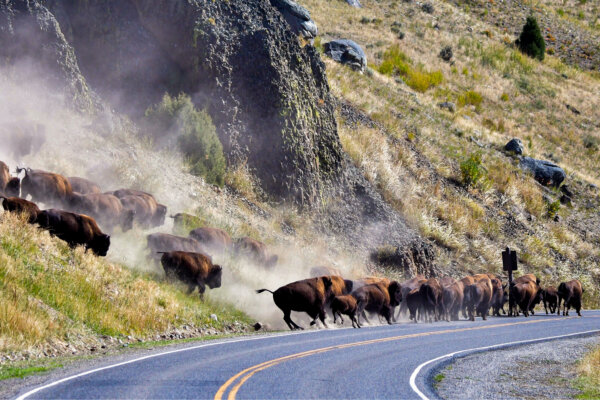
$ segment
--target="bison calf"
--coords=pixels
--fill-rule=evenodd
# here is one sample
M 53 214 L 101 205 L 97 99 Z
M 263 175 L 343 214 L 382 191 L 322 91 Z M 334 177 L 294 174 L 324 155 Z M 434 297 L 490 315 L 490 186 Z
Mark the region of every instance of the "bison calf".
M 311 326 L 316 323 L 318 317 L 326 328 L 324 306 L 329 295 L 332 283 L 331 278 L 327 276 L 322 277 L 312 278 L 294 282 L 281 287 L 273 292 L 267 289 L 256 290 L 258 294 L 267 291 L 273 294 L 273 299 L 276 305 L 283 311 L 284 315 L 283 319 L 291 330 L 304 329 L 291 320 L 291 311 L 306 312 L 312 319 Z
M 179 280 L 188 285 L 188 294 L 192 293 L 197 286 L 202 299 L 207 284 L 210 289 L 221 287 L 222 267 L 218 265 L 213 265 L 212 261 L 206 254 L 199 253 L 176 251 L 170 252 L 161 252 L 161 262 L 165 272 L 168 277 L 172 275 L 176 276 Z
M 355 328 L 359 328 L 361 327 L 356 317 L 357 307 L 357 302 L 355 298 L 351 295 L 343 295 L 339 296 L 335 296 L 331 302 L 331 307 L 334 318 L 334 324 L 336 321 L 336 317 L 338 315 L 343 325 L 344 320 L 343 319 L 342 314 L 349 316 L 352 322 L 352 326 Z
M 559 298 L 558 291 L 556 287 L 550 286 L 541 290 L 544 307 L 546 314 L 548 314 L 550 309 L 550 314 L 554 314 L 555 312 L 560 315 L 560 311 L 558 306 L 559 302 Z

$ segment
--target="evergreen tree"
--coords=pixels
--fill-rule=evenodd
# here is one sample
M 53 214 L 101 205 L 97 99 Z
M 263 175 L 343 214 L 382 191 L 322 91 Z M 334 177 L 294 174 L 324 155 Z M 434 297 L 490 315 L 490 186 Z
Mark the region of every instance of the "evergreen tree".
M 522 52 L 533 58 L 536 58 L 541 61 L 544 59 L 545 53 L 545 42 L 535 17 L 529 16 L 524 26 L 519 38 L 516 43 L 521 52 Z

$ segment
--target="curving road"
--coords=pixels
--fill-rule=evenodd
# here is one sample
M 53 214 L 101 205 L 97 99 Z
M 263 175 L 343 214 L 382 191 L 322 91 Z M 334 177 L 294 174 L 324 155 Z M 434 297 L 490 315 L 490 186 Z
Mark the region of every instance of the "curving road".
M 539 315 L 528 318 L 491 318 L 487 321 L 416 324 L 407 323 L 358 329 L 334 329 L 258 336 L 218 341 L 162 350 L 145 356 L 102 367 L 24 390 L 18 399 L 95 399 L 99 398 L 224 399 L 342 398 L 347 399 L 398 398 L 404 399 L 435 398 L 429 383 L 434 370 L 454 357 L 491 349 L 497 346 L 524 344 L 532 341 L 558 339 L 566 336 L 600 334 L 600 311 L 583 311 L 583 318 Z

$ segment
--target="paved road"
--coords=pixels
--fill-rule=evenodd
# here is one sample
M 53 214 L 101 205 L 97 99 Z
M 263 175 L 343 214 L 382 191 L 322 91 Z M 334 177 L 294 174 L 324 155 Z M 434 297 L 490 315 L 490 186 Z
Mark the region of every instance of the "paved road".
M 417 324 L 406 323 L 358 329 L 334 329 L 260 336 L 220 341 L 162 350 L 139 359 L 128 360 L 118 365 L 109 365 L 39 387 L 22 390 L 21 398 L 58 398 L 63 399 L 136 398 L 185 399 L 191 398 L 240 399 L 326 398 L 362 399 L 385 398 L 406 399 L 434 397 L 429 383 L 435 367 L 450 360 L 446 357 L 423 366 L 427 362 L 449 353 L 501 344 L 583 333 L 600 330 L 600 311 L 583 311 L 584 318 L 539 315 L 528 318 L 491 318 L 487 321 Z

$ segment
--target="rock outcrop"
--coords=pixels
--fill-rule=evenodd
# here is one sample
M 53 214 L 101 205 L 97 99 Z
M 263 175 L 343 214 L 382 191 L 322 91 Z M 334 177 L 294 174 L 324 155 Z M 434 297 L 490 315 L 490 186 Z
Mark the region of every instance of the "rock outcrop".
M 309 11 L 292 0 L 270 0 L 272 5 L 280 11 L 290 26 L 293 32 L 307 40 L 308 40 L 312 43 L 314 39 L 318 34 L 318 30 L 315 22 L 311 18 Z
M 565 171 L 557 165 L 548 161 L 539 160 L 528 157 L 522 157 L 520 160 L 520 167 L 532 173 L 537 181 L 543 185 L 548 186 L 559 187 L 566 177 Z
M 343 64 L 349 65 L 352 68 L 359 71 L 364 72 L 367 66 L 367 59 L 365 54 L 361 47 L 354 41 L 346 39 L 338 39 L 324 44 L 324 50 L 325 54 L 334 60 Z
M 506 144 L 504 149 L 509 152 L 513 152 L 518 155 L 522 155 L 523 153 L 524 147 L 522 142 L 521 139 L 517 138 L 513 138 Z

